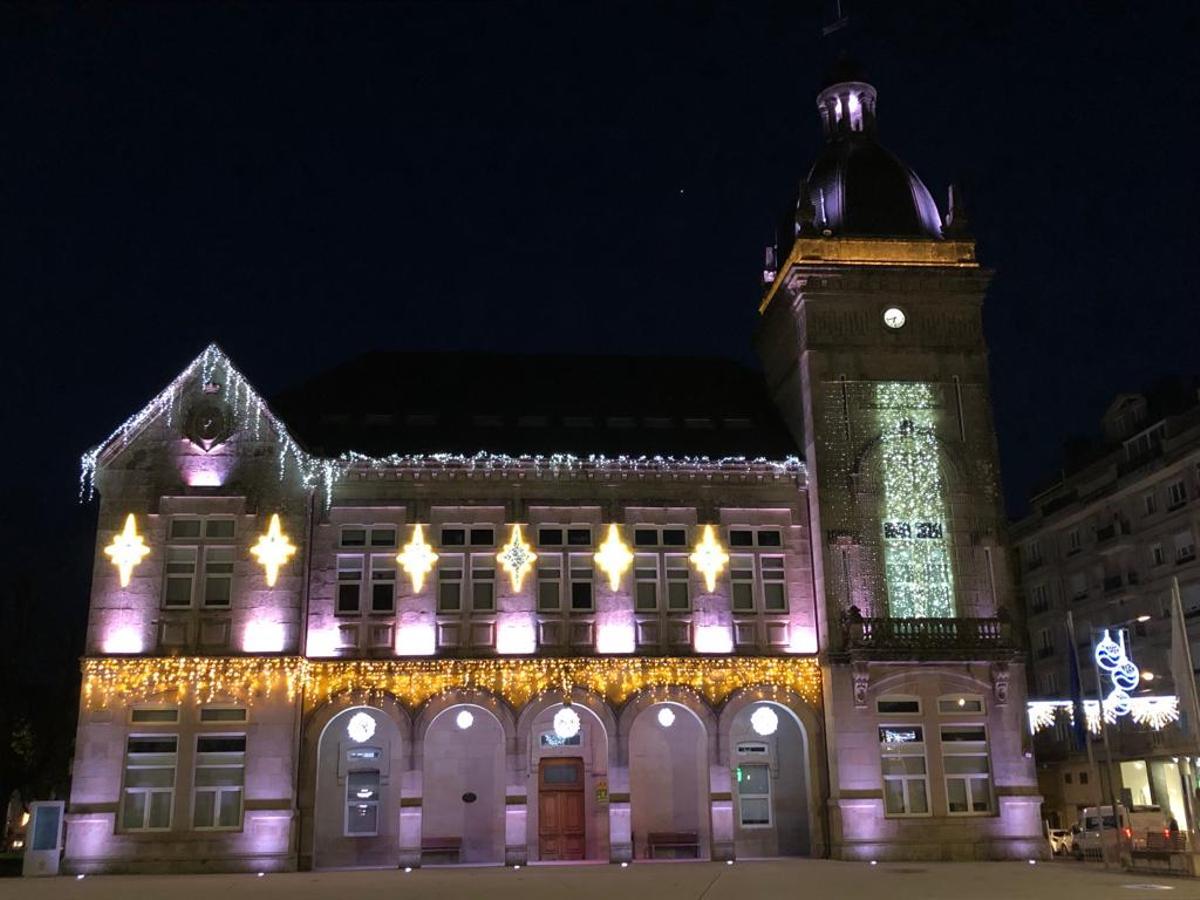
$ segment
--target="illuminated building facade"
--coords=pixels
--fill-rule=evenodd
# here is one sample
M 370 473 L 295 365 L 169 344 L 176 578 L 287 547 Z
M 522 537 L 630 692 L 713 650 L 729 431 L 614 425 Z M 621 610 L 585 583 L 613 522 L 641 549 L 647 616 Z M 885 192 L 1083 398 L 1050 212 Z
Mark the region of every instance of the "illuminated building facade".
M 1030 499 L 1031 511 L 1014 526 L 1013 539 L 1020 552 L 1020 568 L 1031 650 L 1030 697 L 1039 702 L 1070 697 L 1069 642 L 1064 623 L 1067 610 L 1073 613 L 1084 694 L 1094 703 L 1097 691 L 1092 645 L 1108 629 L 1123 634 L 1142 677 L 1130 692 L 1133 703 L 1151 708 L 1120 717 L 1107 728 L 1113 753 L 1115 795 L 1129 805 L 1157 805 L 1190 831 L 1183 794 L 1186 777 L 1179 764 L 1182 757 L 1194 757 L 1196 748 L 1177 726 L 1156 720 L 1154 698 L 1177 694 L 1170 663 L 1172 579 L 1178 579 L 1181 602 L 1194 659 L 1200 659 L 1200 570 L 1196 549 L 1200 523 L 1200 399 L 1197 384 L 1167 379 L 1145 392 L 1116 396 L 1101 419 L 1101 435 L 1088 445 L 1073 445 L 1061 471 Z M 1035 736 L 1039 782 L 1045 801 L 1044 818 L 1065 828 L 1076 821 L 1081 807 L 1097 804 L 1108 792 L 1105 757 L 1098 743 L 1093 768 L 1073 737 L 1065 715 L 1048 716 Z M 1102 671 L 1102 689 L 1107 691 L 1107 679 Z
M 722 361 L 373 354 L 319 377 L 268 406 L 222 351 L 212 346 L 84 459 L 82 495 L 99 497 L 99 528 L 65 866 L 72 871 L 274 870 L 328 867 L 808 855 L 858 859 L 1043 856 L 1034 771 L 1023 744 L 1024 668 L 1003 614 L 1010 601 L 979 310 L 987 278 L 962 235 L 943 236 L 936 206 L 916 176 L 874 140 L 875 89 L 843 77 L 818 97 L 828 141 L 798 201 L 794 239 L 767 283 L 759 341 L 768 381 Z

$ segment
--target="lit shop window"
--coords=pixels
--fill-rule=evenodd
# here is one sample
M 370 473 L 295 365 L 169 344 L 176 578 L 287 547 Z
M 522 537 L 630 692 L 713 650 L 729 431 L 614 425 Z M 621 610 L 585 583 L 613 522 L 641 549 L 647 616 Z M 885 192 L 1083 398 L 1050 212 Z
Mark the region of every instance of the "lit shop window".
M 121 810 L 121 826 L 126 831 L 165 830 L 170 828 L 175 786 L 178 738 L 172 735 L 155 735 L 151 736 L 130 736 L 127 741 L 123 798 Z
M 886 815 L 890 817 L 929 815 L 929 805 L 926 752 L 922 725 L 881 725 L 878 730 L 881 750 L 883 782 Z

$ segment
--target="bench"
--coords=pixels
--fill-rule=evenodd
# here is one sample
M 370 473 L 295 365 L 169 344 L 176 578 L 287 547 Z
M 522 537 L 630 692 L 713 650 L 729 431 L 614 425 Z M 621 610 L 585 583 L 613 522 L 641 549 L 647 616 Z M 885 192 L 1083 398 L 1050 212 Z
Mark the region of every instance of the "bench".
M 426 855 L 452 856 L 455 863 L 461 862 L 462 837 L 446 836 L 432 836 L 430 837 L 422 837 L 421 844 L 422 858 Z
M 699 858 L 699 837 L 698 832 L 649 832 L 647 842 L 648 858 L 652 859 L 656 858 L 660 849 L 667 849 L 672 851 L 672 857 L 677 857 L 679 850 L 687 849 L 691 851 L 690 858 Z

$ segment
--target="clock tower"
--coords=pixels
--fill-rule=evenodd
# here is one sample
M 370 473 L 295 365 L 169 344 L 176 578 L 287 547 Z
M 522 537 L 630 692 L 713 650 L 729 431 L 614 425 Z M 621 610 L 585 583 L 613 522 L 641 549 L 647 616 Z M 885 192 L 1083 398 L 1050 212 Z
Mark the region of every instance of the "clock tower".
M 806 459 L 825 690 L 832 854 L 846 859 L 1032 857 L 1044 855 L 1036 780 L 1025 731 L 1023 658 L 1009 619 L 1013 604 L 981 312 L 991 273 L 979 264 L 961 212 L 952 203 L 944 221 L 921 179 L 877 140 L 876 90 L 853 65 L 841 63 L 816 98 L 825 144 L 801 185 L 786 245 L 778 248 L 779 265 L 768 267 L 757 342 L 771 392 Z

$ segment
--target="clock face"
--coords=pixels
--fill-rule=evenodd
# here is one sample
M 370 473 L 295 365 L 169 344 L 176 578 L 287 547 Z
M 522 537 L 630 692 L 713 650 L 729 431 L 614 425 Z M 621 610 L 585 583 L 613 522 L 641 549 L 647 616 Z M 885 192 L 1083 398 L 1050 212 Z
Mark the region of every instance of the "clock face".
M 900 308 L 892 307 L 884 311 L 883 316 L 883 320 L 886 326 L 892 329 L 899 329 L 906 323 L 906 315 Z

